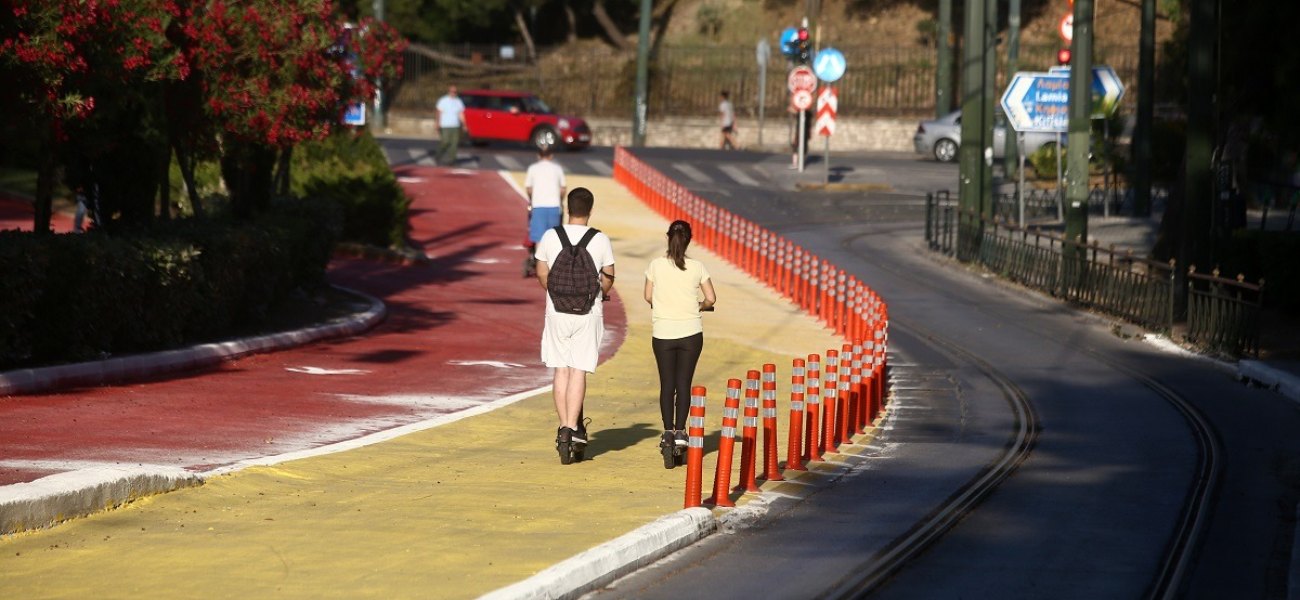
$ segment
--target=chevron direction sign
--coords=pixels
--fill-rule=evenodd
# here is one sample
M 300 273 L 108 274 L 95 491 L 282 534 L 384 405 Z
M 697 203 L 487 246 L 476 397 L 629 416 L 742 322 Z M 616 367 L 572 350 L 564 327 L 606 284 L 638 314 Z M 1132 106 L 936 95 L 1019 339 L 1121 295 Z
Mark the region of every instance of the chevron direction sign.
M 834 134 L 838 104 L 836 91 L 834 87 L 828 85 L 823 87 L 817 98 L 817 109 L 813 129 L 817 135 L 829 137 Z
M 1016 74 L 1001 98 L 1001 105 L 1013 130 L 1021 132 L 1065 132 L 1068 128 L 1069 94 L 1069 69 L 1054 69 L 1049 73 L 1021 72 Z M 1093 66 L 1091 87 L 1092 109 L 1091 118 L 1105 118 L 1115 113 L 1126 89 L 1112 68 L 1105 65 Z

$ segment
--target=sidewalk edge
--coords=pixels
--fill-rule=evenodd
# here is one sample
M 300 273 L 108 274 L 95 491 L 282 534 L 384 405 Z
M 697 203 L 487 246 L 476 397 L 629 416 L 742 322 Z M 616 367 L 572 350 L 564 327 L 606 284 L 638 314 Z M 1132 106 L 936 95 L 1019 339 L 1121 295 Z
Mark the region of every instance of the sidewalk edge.
M 677 550 L 690 545 L 714 532 L 717 528 L 717 521 L 709 509 L 698 507 L 681 510 L 659 518 L 624 535 L 578 554 L 539 572 L 527 579 L 481 596 L 479 600 L 535 599 L 574 599 L 647 565 Z
M 48 527 L 59 522 L 115 507 L 141 497 L 199 485 L 203 482 L 200 477 L 179 468 L 160 465 L 133 465 L 117 467 L 98 467 L 53 474 L 34 481 L 0 487 L 0 536 Z
M 1240 379 L 1251 381 L 1270 389 L 1294 401 L 1300 401 L 1300 377 L 1269 366 L 1262 361 L 1250 360 L 1240 360 L 1237 366 L 1237 374 Z
M 355 290 L 334 286 L 338 289 L 365 299 L 371 304 L 366 310 L 331 323 L 301 329 L 227 341 L 196 345 L 191 347 L 66 365 L 16 370 L 0 373 L 0 396 L 39 393 L 62 387 L 112 384 L 155 375 L 207 366 L 248 355 L 298 346 L 329 338 L 344 337 L 367 331 L 382 321 L 386 314 L 386 307 L 381 300 Z

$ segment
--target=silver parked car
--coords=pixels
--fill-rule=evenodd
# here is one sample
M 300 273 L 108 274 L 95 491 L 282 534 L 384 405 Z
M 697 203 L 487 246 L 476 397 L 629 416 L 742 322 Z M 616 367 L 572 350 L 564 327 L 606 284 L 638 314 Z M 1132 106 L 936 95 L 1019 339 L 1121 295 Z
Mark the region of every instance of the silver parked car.
M 940 162 L 951 162 L 957 159 L 961 136 L 961 111 L 957 110 L 939 119 L 923 121 L 919 124 L 913 140 L 915 150 L 918 154 L 931 155 Z M 1042 147 L 1056 144 L 1056 133 L 1030 132 L 1025 134 L 1025 156 L 1031 155 Z M 995 118 L 993 149 L 995 158 L 1002 158 L 1005 153 L 1005 141 L 1006 131 L 1005 120 L 999 110 Z

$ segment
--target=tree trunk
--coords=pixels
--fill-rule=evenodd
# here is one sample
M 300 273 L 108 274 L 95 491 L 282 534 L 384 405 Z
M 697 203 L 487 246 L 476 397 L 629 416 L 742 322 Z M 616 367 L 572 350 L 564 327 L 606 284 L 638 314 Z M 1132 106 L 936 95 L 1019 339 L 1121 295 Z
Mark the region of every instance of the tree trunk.
M 281 150 L 278 158 L 276 171 L 274 179 L 274 185 L 275 193 L 281 197 L 286 197 L 290 194 L 292 146 Z
M 159 187 L 158 194 L 159 205 L 158 210 L 158 218 L 163 221 L 170 221 L 172 218 L 172 209 L 170 179 L 170 172 L 171 152 L 169 147 L 164 151 L 159 153 L 158 172 L 158 183 Z
M 568 26 L 568 30 L 566 38 L 567 42 L 571 43 L 577 41 L 577 22 L 576 15 L 569 1 L 565 0 L 563 3 L 563 8 L 566 18 Z
M 274 151 L 264 145 L 246 141 L 233 141 L 226 144 L 221 159 L 222 174 L 229 190 L 232 214 L 238 219 L 248 219 L 269 207 L 272 190 L 272 179 L 276 155 Z
M 622 33 L 606 11 L 604 5 L 604 0 L 594 0 L 592 10 L 593 15 L 601 26 L 607 38 L 614 47 L 621 51 L 626 51 L 630 49 Z
M 41 145 L 41 155 L 38 168 L 36 194 L 34 201 L 34 212 L 33 231 L 39 235 L 46 235 L 51 232 L 52 204 L 56 166 L 55 158 L 56 150 L 54 133 L 47 128 L 43 132 L 44 141 Z
M 514 11 L 514 20 L 524 39 L 528 54 L 529 63 L 535 63 L 537 58 L 535 44 L 531 32 L 520 8 L 516 7 Z
M 201 219 L 205 216 L 205 211 L 200 197 L 196 188 L 194 173 L 195 166 L 194 161 L 184 149 L 179 140 L 173 140 L 173 146 L 194 216 Z
M 651 45 L 651 54 L 657 56 L 667 29 L 671 21 L 673 12 L 678 0 L 669 0 L 661 5 L 655 12 L 653 17 L 656 23 L 653 38 Z

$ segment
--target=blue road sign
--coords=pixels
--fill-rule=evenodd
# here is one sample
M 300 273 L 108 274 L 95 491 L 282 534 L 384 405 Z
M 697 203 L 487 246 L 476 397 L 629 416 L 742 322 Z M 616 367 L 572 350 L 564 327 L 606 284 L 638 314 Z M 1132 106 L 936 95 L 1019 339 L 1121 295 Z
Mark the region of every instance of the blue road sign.
M 1015 75 L 1001 98 L 1001 105 L 1011 127 L 1017 132 L 1065 132 L 1068 128 L 1069 90 L 1069 73 L 1043 73 L 1021 72 Z
M 366 106 L 361 103 L 350 103 L 346 108 L 343 118 L 343 124 L 351 126 L 364 126 L 366 122 Z
M 839 51 L 833 48 L 828 48 L 823 49 L 817 53 L 812 63 L 813 69 L 818 78 L 828 83 L 836 81 L 844 75 L 846 68 L 846 61 L 844 55 Z
M 782 32 L 780 39 L 780 45 L 782 53 L 789 56 L 797 53 L 798 37 L 798 29 L 794 27 L 787 27 Z

